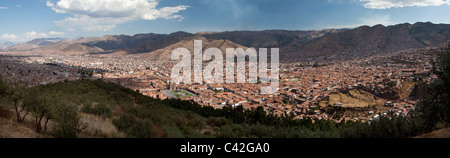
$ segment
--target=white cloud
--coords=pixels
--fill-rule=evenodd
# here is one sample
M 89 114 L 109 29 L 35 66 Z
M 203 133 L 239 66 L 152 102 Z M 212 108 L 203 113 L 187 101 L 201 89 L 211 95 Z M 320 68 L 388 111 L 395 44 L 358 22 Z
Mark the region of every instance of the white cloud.
M 56 25 L 60 26 L 61 27 L 65 27 L 67 31 L 72 31 L 76 28 L 80 28 L 84 30 L 91 31 L 108 31 L 114 29 L 117 23 L 118 24 L 123 22 L 130 21 L 130 19 L 120 18 L 94 18 L 84 15 L 76 15 L 73 17 L 69 17 L 63 20 L 57 21 L 55 21 Z
M 66 34 L 63 32 L 51 31 L 47 33 L 41 33 L 34 31 L 29 31 L 31 32 L 22 33 L 17 35 L 13 34 L 8 34 L 6 33 L 2 35 L 0 35 L 0 41 L 5 41 L 18 42 L 16 41 L 22 42 L 32 40 L 38 38 L 48 38 L 61 37 Z
M 43 38 L 48 36 L 48 34 L 46 33 L 38 33 L 34 31 L 30 31 L 32 32 L 27 32 L 25 36 L 25 37 L 30 38 Z
M 421 7 L 434 6 L 440 6 L 445 4 L 450 5 L 450 0 L 359 0 L 362 2 L 366 4 L 362 5 L 366 8 L 375 9 L 380 9 L 397 8 L 415 6 Z
M 21 5 L 16 5 L 17 7 L 21 7 Z
M 28 39 L 41 38 L 45 38 L 51 36 L 60 36 L 66 34 L 63 32 L 50 31 L 49 33 L 38 33 L 34 31 L 29 32 L 25 33 L 25 37 Z
M 183 19 L 182 15 L 177 15 L 177 13 L 188 8 L 190 6 L 181 5 L 170 7 L 157 8 L 158 3 L 159 0 L 101 0 L 61 0 L 56 3 L 47 2 L 47 6 L 52 8 L 57 13 L 62 13 L 71 14 L 74 16 L 55 22 L 58 26 L 64 27 L 69 30 L 75 27 L 90 31 L 108 31 L 113 29 L 118 24 L 135 20 L 153 20 L 161 18 L 164 19 Z
M 9 7 L 0 7 L 0 11 L 2 9 L 7 9 Z
M 37 33 L 34 31 L 30 31 L 32 32 L 27 32 L 26 35 L 26 37 L 31 37 L 36 36 Z
M 389 14 L 385 15 L 374 15 L 370 18 L 364 18 L 358 19 L 362 22 L 360 23 L 364 25 L 372 26 L 380 24 L 387 26 L 387 25 L 391 25 L 395 24 L 394 20 L 393 22 Z
M 380 15 L 376 14 L 378 15 L 372 15 L 368 17 L 360 18 L 356 19 L 356 21 L 355 22 L 351 24 L 340 25 L 328 26 L 324 28 L 337 28 L 335 29 L 344 28 L 354 28 L 365 25 L 370 26 L 381 24 L 385 26 L 392 25 L 396 23 L 391 19 L 389 14 L 384 15 Z
M 66 33 L 62 32 L 51 31 L 47 34 L 50 35 L 55 35 L 56 36 L 63 35 Z
M 18 37 L 17 36 L 13 34 L 8 34 L 7 33 L 3 34 L 2 36 L 0 36 L 2 40 L 14 40 Z

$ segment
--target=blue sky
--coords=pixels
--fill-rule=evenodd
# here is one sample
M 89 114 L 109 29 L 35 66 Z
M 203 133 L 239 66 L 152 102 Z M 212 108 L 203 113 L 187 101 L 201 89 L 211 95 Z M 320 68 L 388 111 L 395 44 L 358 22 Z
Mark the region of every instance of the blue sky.
M 193 33 L 207 31 L 261 30 L 275 29 L 298 30 L 314 30 L 330 28 L 351 28 L 363 25 L 371 25 L 380 24 L 389 25 L 408 22 L 408 23 L 423 22 L 429 21 L 435 23 L 450 23 L 450 0 L 301 0 L 171 0 L 98 0 L 94 1 L 82 0 L 0 0 L 0 41 L 11 41 L 20 42 L 30 40 L 35 38 L 54 37 L 72 38 L 80 36 L 97 36 L 122 34 L 131 35 L 142 33 L 169 33 L 179 31 L 185 31 Z

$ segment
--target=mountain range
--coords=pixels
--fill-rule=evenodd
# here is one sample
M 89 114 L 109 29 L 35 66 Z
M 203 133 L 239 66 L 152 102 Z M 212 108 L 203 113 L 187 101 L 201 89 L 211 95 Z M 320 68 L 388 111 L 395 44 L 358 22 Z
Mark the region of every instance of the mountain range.
M 45 47 L 48 43 L 49 44 L 58 42 L 65 39 L 61 38 L 38 38 L 33 40 L 32 40 L 25 43 L 16 44 L 3 49 L 2 51 L 10 52 L 19 51 L 29 51 Z
M 101 37 L 81 37 L 73 39 L 37 39 L 24 43 L 15 45 L 1 50 L 6 52 L 35 50 L 65 52 L 98 53 L 107 53 L 120 51 L 124 51 L 129 54 L 136 54 L 149 53 L 153 59 L 170 58 L 170 51 L 181 46 L 186 46 L 192 49 L 192 44 L 194 39 L 200 39 L 207 43 L 207 47 L 217 47 L 223 50 L 226 48 L 236 48 L 237 46 L 261 48 L 280 48 L 280 59 L 286 61 L 292 61 L 303 60 L 309 58 L 326 57 L 333 58 L 359 56 L 364 56 L 379 53 L 388 53 L 402 50 L 411 49 L 442 46 L 450 43 L 450 24 L 438 24 L 418 22 L 414 24 L 407 23 L 388 26 L 376 25 L 371 27 L 367 26 L 363 26 L 352 29 L 333 29 L 302 31 L 275 30 L 257 31 L 206 32 L 195 33 L 179 32 L 168 34 L 157 34 L 153 33 L 143 34 L 138 34 L 133 36 L 123 35 L 108 35 Z
M 0 42 L 0 49 L 2 49 L 15 45 L 15 43 L 7 41 L 5 42 Z

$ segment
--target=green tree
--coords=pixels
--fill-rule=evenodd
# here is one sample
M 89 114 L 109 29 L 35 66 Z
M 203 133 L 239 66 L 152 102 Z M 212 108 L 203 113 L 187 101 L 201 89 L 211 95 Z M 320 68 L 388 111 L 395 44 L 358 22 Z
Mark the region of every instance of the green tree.
M 446 49 L 441 52 L 437 59 L 433 64 L 432 74 L 436 75 L 437 79 L 433 81 L 428 85 L 425 85 L 424 92 L 421 100 L 418 105 L 418 115 L 422 120 L 426 128 L 430 130 L 435 127 L 438 122 L 444 123 L 448 126 L 450 122 L 450 94 L 449 96 L 450 88 L 450 45 Z
M 0 97 L 4 98 L 5 94 L 6 94 L 8 87 L 8 86 L 5 82 L 4 83 L 2 78 L 0 75 Z
M 311 67 L 319 67 L 320 66 L 318 62 L 314 62 L 313 66 Z
M 27 99 L 25 99 L 24 103 L 30 110 L 33 114 L 35 121 L 36 131 L 41 133 L 42 129 L 44 132 L 47 130 L 47 125 L 50 119 L 52 119 L 52 116 L 54 112 L 54 103 L 55 99 L 53 99 L 58 97 L 56 96 L 51 96 L 46 93 L 40 95 L 36 95 L 38 90 L 35 89 L 29 90 Z M 44 129 L 43 129 L 42 128 L 42 120 L 43 122 L 45 118 Z
M 53 130 L 54 136 L 62 138 L 75 138 L 87 128 L 87 124 L 86 123 L 82 123 L 79 116 L 78 115 L 78 111 L 77 107 L 68 105 L 64 103 L 60 103 L 57 105 L 55 105 L 54 122 L 55 122 Z
M 23 102 L 26 96 L 26 84 L 20 81 L 13 81 L 10 86 L 6 86 L 5 95 L 5 99 L 9 102 L 13 104 L 16 114 L 16 116 L 18 123 L 22 123 L 25 119 L 26 117 L 29 113 L 29 108 L 26 103 L 25 105 Z

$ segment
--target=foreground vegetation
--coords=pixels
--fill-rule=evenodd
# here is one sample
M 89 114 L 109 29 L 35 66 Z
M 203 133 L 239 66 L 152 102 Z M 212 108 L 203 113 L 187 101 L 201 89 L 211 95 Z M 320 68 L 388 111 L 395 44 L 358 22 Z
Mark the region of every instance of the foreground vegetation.
M 432 73 L 439 77 L 430 84 L 422 84 L 425 91 L 416 111 L 409 117 L 394 117 L 390 119 L 382 117 L 378 120 L 368 123 L 350 121 L 339 123 L 323 120 L 315 120 L 307 119 L 299 120 L 287 115 L 279 117 L 264 111 L 262 107 L 246 110 L 241 107 L 225 107 L 221 109 L 214 109 L 210 107 L 204 107 L 194 102 L 175 99 L 161 100 L 150 98 L 132 90 L 111 83 L 107 83 L 100 80 L 87 80 L 67 81 L 28 88 L 24 83 L 16 82 L 5 82 L 0 79 L 0 112 L 9 110 L 15 112 L 15 119 L 18 123 L 33 122 L 36 132 L 48 134 L 54 137 L 79 137 L 90 124 L 80 121 L 80 113 L 94 115 L 106 120 L 111 120 L 115 127 L 127 137 L 143 138 L 148 137 L 197 138 L 197 137 L 220 138 L 317 138 L 365 138 L 388 137 L 411 137 L 440 128 L 448 126 L 450 121 L 449 100 L 449 85 L 450 79 L 449 74 L 450 50 L 448 49 L 440 55 Z M 7 117 L 3 116 L 1 112 L 0 117 Z
M 80 112 L 96 115 L 102 118 L 112 118 L 112 122 L 118 130 L 124 133 L 126 137 L 169 137 L 174 138 L 221 137 L 226 138 L 249 137 L 265 138 L 278 137 L 286 138 L 295 137 L 305 138 L 316 137 L 406 137 L 415 136 L 418 132 L 410 129 L 417 128 L 418 124 L 411 123 L 403 118 L 397 118 L 393 120 L 381 120 L 370 125 L 360 122 L 335 123 L 330 121 L 305 119 L 306 120 L 295 120 L 290 116 L 278 117 L 272 114 L 267 114 L 262 107 L 250 110 L 244 110 L 241 106 L 233 108 L 214 109 L 210 107 L 204 107 L 191 101 L 184 101 L 176 99 L 162 100 L 153 99 L 142 95 L 132 90 L 98 80 L 79 80 L 69 82 L 69 81 L 34 87 L 30 88 L 20 87 L 23 91 L 17 91 L 11 92 L 11 87 L 7 88 L 2 98 L 3 107 L 16 111 L 17 122 L 25 122 L 27 117 L 34 122 L 36 131 L 49 134 L 56 137 L 75 137 L 83 132 L 87 124 L 80 121 Z M 52 129 L 48 130 L 49 125 Z

